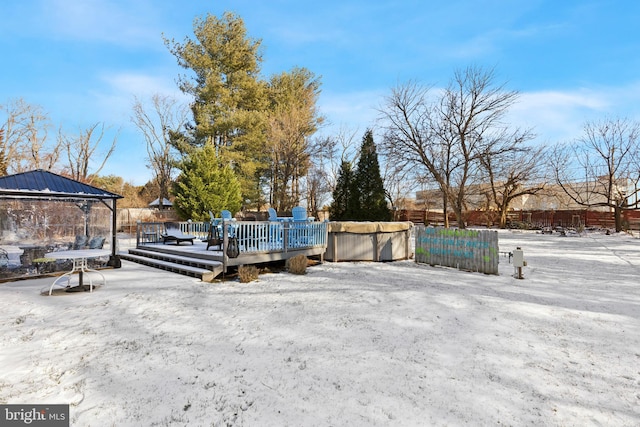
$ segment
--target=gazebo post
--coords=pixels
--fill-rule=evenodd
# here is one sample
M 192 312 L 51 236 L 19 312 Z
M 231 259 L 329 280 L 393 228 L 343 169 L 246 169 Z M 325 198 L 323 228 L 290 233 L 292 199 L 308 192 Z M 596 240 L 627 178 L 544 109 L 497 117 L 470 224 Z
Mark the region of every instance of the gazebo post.
M 117 208 L 116 210 L 117 203 L 117 199 L 112 199 L 112 240 L 111 245 L 112 253 L 107 264 L 115 268 L 121 268 L 121 261 L 120 257 L 117 253 Z

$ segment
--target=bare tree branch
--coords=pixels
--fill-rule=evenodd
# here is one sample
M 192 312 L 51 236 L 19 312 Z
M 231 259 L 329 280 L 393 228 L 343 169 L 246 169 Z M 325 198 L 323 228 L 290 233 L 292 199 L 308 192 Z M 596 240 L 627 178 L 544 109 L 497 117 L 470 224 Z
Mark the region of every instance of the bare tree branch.
M 32 169 L 41 169 L 50 170 L 55 168 L 60 156 L 60 143 L 52 142 L 48 137 L 48 132 L 51 126 L 48 116 L 40 106 L 29 104 L 20 98 L 0 107 L 0 112 L 7 116 L 1 124 L 0 129 L 4 131 L 4 138 L 0 145 L 0 155 L 6 160 L 6 173 L 16 173 Z
M 66 151 L 68 163 L 66 172 L 74 179 L 84 182 L 91 183 L 91 175 L 98 175 L 116 148 L 117 135 L 113 140 L 105 155 L 100 155 L 101 159 L 98 159 L 97 151 L 105 134 L 105 125 L 100 123 L 95 123 L 88 128 L 80 131 L 78 135 L 70 136 L 63 134 L 62 130 L 59 131 L 58 139 Z M 97 166 L 91 170 L 93 164 Z
M 140 131 L 145 139 L 148 157 L 147 167 L 151 169 L 159 191 L 159 206 L 162 210 L 164 198 L 168 198 L 175 165 L 176 150 L 172 146 L 172 135 L 178 134 L 187 122 L 189 111 L 187 106 L 181 104 L 174 98 L 166 95 L 154 94 L 151 99 L 151 107 L 145 106 L 142 101 L 136 98 L 133 107 L 133 115 L 131 119 Z
M 502 121 L 508 109 L 517 99 L 517 92 L 505 90 L 504 85 L 496 85 L 493 70 L 486 71 L 480 68 L 470 67 L 455 73 L 449 86 L 430 100 L 431 89 L 411 82 L 393 89 L 381 111 L 384 123 L 385 137 L 381 148 L 387 158 L 403 168 L 421 166 L 429 173 L 441 191 L 445 225 L 448 226 L 448 211 L 449 205 L 457 217 L 458 227 L 465 227 L 465 213 L 468 202 L 468 188 L 481 177 L 480 157 L 490 152 L 487 148 L 506 138 L 509 133 L 508 128 Z
M 640 209 L 639 193 L 640 170 L 638 160 L 640 153 L 640 122 L 617 118 L 588 122 L 584 126 L 582 137 L 570 144 L 555 146 L 555 155 L 552 159 L 552 165 L 556 181 L 570 199 L 581 206 L 590 207 L 604 207 L 614 210 L 616 231 L 622 231 L 622 210 Z

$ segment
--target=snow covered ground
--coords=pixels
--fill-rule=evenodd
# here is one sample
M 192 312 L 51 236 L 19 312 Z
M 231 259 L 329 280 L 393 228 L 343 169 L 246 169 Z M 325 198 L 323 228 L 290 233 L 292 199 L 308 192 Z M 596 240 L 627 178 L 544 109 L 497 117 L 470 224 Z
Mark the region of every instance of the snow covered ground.
M 640 426 L 640 239 L 596 233 L 574 238 L 530 233 L 500 232 L 500 251 L 510 251 L 521 245 L 528 263 L 524 280 L 516 280 L 507 258 L 501 258 L 499 277 L 421 265 L 408 261 L 388 263 L 327 263 L 309 268 L 305 277 L 282 273 L 261 275 L 258 281 L 245 284 L 234 281 L 210 283 L 127 262 L 118 270 L 103 270 L 108 282 L 93 293 L 74 293 L 48 297 L 39 293 L 53 281 L 48 278 L 0 284 L 0 403 L 69 403 L 72 426 L 352 426 L 487 425 Z

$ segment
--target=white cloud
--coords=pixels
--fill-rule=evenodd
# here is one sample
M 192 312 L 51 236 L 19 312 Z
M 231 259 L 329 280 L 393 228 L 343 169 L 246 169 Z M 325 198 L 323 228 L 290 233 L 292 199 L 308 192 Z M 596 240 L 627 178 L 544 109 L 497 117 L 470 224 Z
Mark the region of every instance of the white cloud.
M 503 51 L 510 45 L 535 40 L 539 43 L 544 39 L 548 39 L 553 35 L 563 31 L 564 27 L 560 24 L 544 24 L 538 26 L 532 25 L 521 28 L 492 28 L 488 30 L 479 32 L 471 37 L 459 40 L 454 39 L 434 47 L 441 56 L 459 59 L 482 59 Z
M 153 17 L 153 8 L 146 2 L 118 2 L 103 0 L 68 1 L 64 0 L 49 0 L 42 3 L 42 21 L 54 35 L 61 38 L 76 39 L 84 41 L 100 41 L 128 46 L 153 45 L 160 45 L 160 31 L 150 24 Z
M 135 126 L 131 121 L 134 96 L 145 102 L 154 94 L 158 94 L 172 96 L 187 105 L 192 99 L 182 93 L 178 88 L 170 73 L 160 74 L 149 74 L 123 71 L 119 73 L 103 74 L 100 79 L 105 83 L 100 88 L 91 92 L 91 97 L 95 101 L 94 110 L 98 110 L 106 122 L 115 126 L 120 130 L 118 148 L 105 167 L 103 173 L 121 176 L 137 185 L 142 185 L 151 179 L 151 172 L 146 166 L 146 154 L 144 142 Z
M 156 75 L 128 72 L 123 72 L 115 74 L 105 74 L 100 78 L 107 84 L 99 89 L 90 92 L 96 103 L 95 107 L 103 112 L 104 116 L 117 123 L 127 123 L 131 114 L 134 97 L 148 100 L 153 94 L 169 95 L 187 104 L 191 101 L 191 98 L 182 93 L 178 88 L 174 80 L 164 75 Z
M 603 87 L 591 89 L 557 90 L 549 90 L 522 92 L 517 103 L 509 110 L 506 120 L 508 124 L 522 128 L 533 128 L 539 142 L 559 142 L 571 140 L 580 136 L 585 122 L 589 120 L 596 120 L 612 116 L 617 116 L 640 120 L 640 107 L 636 105 L 640 94 L 640 81 L 626 86 L 616 87 Z M 320 112 L 327 117 L 329 124 L 319 132 L 325 134 L 336 134 L 339 129 L 348 128 L 361 132 L 370 127 L 375 128 L 379 114 L 378 109 L 384 101 L 384 97 L 390 93 L 388 89 L 342 93 L 322 93 L 319 103 Z M 442 89 L 435 87 L 430 91 L 434 96 Z
M 329 124 L 320 132 L 324 134 L 335 134 L 341 129 L 347 128 L 355 130 L 362 133 L 368 128 L 375 127 L 375 123 L 379 114 L 377 109 L 385 96 L 386 92 L 382 90 L 374 90 L 370 91 L 364 91 L 344 93 L 322 93 L 319 102 L 319 107 L 320 111 L 327 119 Z
M 567 141 L 581 136 L 583 126 L 586 121 L 596 120 L 611 116 L 629 117 L 636 120 L 640 119 L 640 111 L 635 104 L 640 92 L 640 83 L 634 83 L 628 86 L 620 87 L 604 87 L 593 89 L 581 89 L 562 91 L 549 91 L 527 92 L 522 93 L 517 104 L 513 106 L 508 115 L 508 119 L 513 125 L 525 128 L 533 128 L 538 137 L 538 141 L 555 142 Z
M 159 75 L 155 76 L 150 74 L 127 72 L 123 72 L 116 74 L 103 75 L 103 79 L 108 85 L 113 92 L 139 96 L 149 96 L 157 93 L 168 94 L 178 96 L 182 94 L 178 88 L 175 81 L 165 75 Z

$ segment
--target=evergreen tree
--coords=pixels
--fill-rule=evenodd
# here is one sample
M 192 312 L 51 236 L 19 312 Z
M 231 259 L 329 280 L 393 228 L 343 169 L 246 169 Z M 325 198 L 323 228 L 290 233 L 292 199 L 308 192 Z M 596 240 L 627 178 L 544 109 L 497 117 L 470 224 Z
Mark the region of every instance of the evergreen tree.
M 356 200 L 352 203 L 358 208 L 354 212 L 354 219 L 364 221 L 390 221 L 392 217 L 391 212 L 387 204 L 383 182 L 381 175 L 376 148 L 374 143 L 372 131 L 368 130 L 364 136 L 360 152 L 360 156 L 354 176 L 354 189 L 353 196 Z
M 265 149 L 266 112 L 268 107 L 265 84 L 260 78 L 260 67 L 262 62 L 261 41 L 248 36 L 243 20 L 234 13 L 226 12 L 220 18 L 208 14 L 194 21 L 194 39 L 187 39 L 182 43 L 165 39 L 166 46 L 177 59 L 180 66 L 194 73 L 180 77 L 179 84 L 181 91 L 194 97 L 192 108 L 195 125 L 191 129 L 191 134 L 184 136 L 195 145 L 214 144 L 217 148 L 217 154 L 224 163 L 232 164 L 242 188 L 243 198 L 255 202 L 261 198 L 259 180 L 268 168 L 268 153 Z
M 353 199 L 353 185 L 354 177 L 351 165 L 348 161 L 343 161 L 340 168 L 335 188 L 333 192 L 333 200 L 330 206 L 329 211 L 330 219 L 333 221 L 341 221 L 353 219 Z
M 194 149 L 185 157 L 180 166 L 182 172 L 174 185 L 174 207 L 177 213 L 183 218 L 189 218 L 195 221 L 209 221 L 209 211 L 211 211 L 218 217 L 221 210 L 226 209 L 234 213 L 240 210 L 242 201 L 240 183 L 231 167 L 227 165 L 220 166 L 215 147 L 210 143 L 202 147 Z

